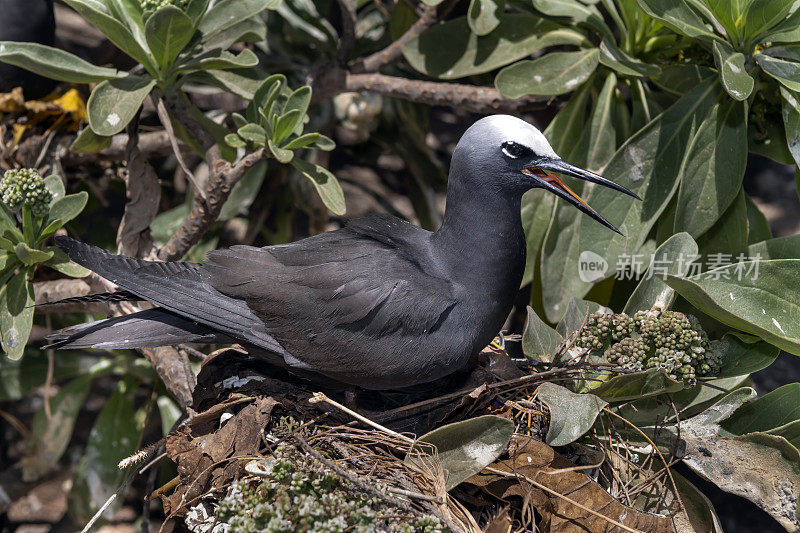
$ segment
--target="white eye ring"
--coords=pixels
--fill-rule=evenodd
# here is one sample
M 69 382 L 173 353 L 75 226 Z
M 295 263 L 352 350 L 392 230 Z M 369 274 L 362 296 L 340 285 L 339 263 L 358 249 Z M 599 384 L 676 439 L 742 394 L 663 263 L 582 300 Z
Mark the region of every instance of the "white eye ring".
M 512 141 L 507 141 L 502 144 L 502 152 L 508 157 L 516 159 L 521 157 L 530 150 L 523 145 Z

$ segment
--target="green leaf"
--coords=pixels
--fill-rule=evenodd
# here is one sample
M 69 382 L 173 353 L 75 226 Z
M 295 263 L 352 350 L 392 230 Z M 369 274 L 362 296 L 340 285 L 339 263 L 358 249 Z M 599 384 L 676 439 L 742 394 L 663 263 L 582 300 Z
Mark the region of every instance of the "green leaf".
M 526 264 L 521 286 L 525 286 L 536 279 L 539 261 L 540 251 L 551 218 L 556 197 L 548 192 L 541 189 L 535 189 L 525 193 L 522 198 L 521 219 L 525 235 L 526 247 Z
M 761 260 L 774 259 L 794 259 L 800 257 L 800 235 L 785 236 L 787 237 L 772 238 L 752 244 L 746 250 L 746 256 L 754 260 L 757 258 Z
M 230 146 L 236 148 L 240 147 L 244 147 L 248 144 L 237 134 L 232 133 L 225 136 L 225 142 Z
M 707 80 L 719 76 L 714 70 L 708 67 L 688 64 L 675 64 L 661 67 L 659 75 L 651 77 L 651 81 L 659 87 L 680 97 L 694 89 Z
M 800 165 L 800 101 L 798 93 L 781 86 L 780 90 L 782 98 L 782 116 L 788 148 L 796 164 Z
M 146 69 L 155 72 L 152 56 L 142 45 L 125 25 L 110 14 L 104 5 L 94 0 L 63 0 L 69 5 L 96 27 L 112 42 L 125 53 L 144 65 Z
M 237 132 L 240 137 L 244 139 L 262 146 L 266 145 L 267 138 L 265 130 L 257 124 L 249 123 L 239 129 Z
M 307 112 L 312 96 L 312 90 L 310 86 L 303 86 L 291 93 L 284 106 L 283 110 L 284 114 L 296 109 L 299 113 L 299 117 L 295 121 L 300 122 Z M 294 130 L 297 124 L 291 129 Z
M 662 272 L 681 276 L 688 273 L 692 259 L 699 257 L 697 244 L 688 233 L 683 232 L 674 235 L 662 244 L 655 252 L 649 267 L 647 276 L 641 280 L 629 298 L 622 312 L 632 316 L 636 311 L 652 309 L 657 306 L 663 309 L 668 309 L 673 303 L 675 298 L 674 291 L 659 278 L 657 274 Z
M 567 157 L 569 152 L 577 143 L 582 131 L 585 122 L 586 106 L 590 92 L 590 86 L 586 84 L 573 93 L 567 104 L 551 121 L 543 133 L 555 151 Z
M 199 25 L 199 29 L 206 39 L 238 24 L 243 21 L 252 17 L 266 9 L 275 9 L 281 4 L 281 0 L 221 0 L 212 7 L 202 19 Z
M 726 43 L 714 40 L 713 49 L 715 63 L 719 72 L 720 79 L 728 94 L 734 99 L 738 101 L 746 100 L 752 92 L 754 85 L 754 80 L 747 72 L 745 64 L 745 56 L 741 53 L 736 51 Z
M 108 136 L 113 135 L 123 130 L 136 114 L 144 101 L 156 84 L 154 79 L 130 75 L 130 76 L 102 82 L 93 91 L 87 103 L 87 111 L 91 128 L 97 135 Z
M 71 220 L 80 214 L 84 208 L 88 200 L 88 192 L 82 191 L 77 193 L 65 196 L 55 201 L 51 206 L 48 218 L 48 222 L 58 220 L 62 225 Z
M 527 306 L 527 318 L 523 332 L 522 339 L 522 348 L 525 355 L 529 360 L 540 362 L 553 362 L 555 356 L 565 339 L 555 330 L 542 321 L 531 307 Z
M 551 52 L 537 59 L 521 61 L 505 68 L 500 71 L 495 78 L 495 85 L 500 92 L 508 98 L 518 98 L 525 95 L 557 95 L 572 91 L 589 78 L 598 65 L 599 52 L 596 48 L 574 52 Z
M 600 206 L 603 215 L 626 236 L 619 236 L 590 218 L 582 215 L 574 219 L 574 225 L 551 226 L 543 253 L 543 296 L 549 317 L 570 295 L 583 296 L 590 289 L 591 280 L 581 278 L 579 256 L 584 255 L 607 263 L 606 276 L 610 275 L 627 255 L 636 254 L 644 243 L 653 226 L 667 206 L 679 184 L 681 164 L 688 144 L 697 128 L 708 115 L 719 98 L 721 91 L 716 79 L 711 79 L 689 92 L 632 137 L 618 150 L 602 171 L 603 175 L 624 186 L 644 198 L 640 201 L 604 187 L 586 187 L 583 197 L 589 205 Z M 558 252 L 566 235 L 572 242 L 568 250 Z M 565 215 L 568 222 L 575 213 Z M 544 263 L 546 251 L 548 264 Z
M 285 149 L 281 148 L 275 144 L 271 138 L 267 140 L 267 146 L 275 158 L 281 163 L 286 164 L 292 162 L 294 157 L 294 153 L 290 150 Z
M 705 22 L 689 6 L 684 0 L 637 0 L 638 4 L 646 13 L 677 33 L 690 37 L 704 39 L 719 39 L 716 35 L 706 27 Z
M 471 0 L 467 13 L 467 17 L 470 29 L 475 34 L 479 36 L 484 36 L 490 34 L 499 24 L 503 11 L 505 0 Z
M 772 235 L 769 223 L 765 216 L 752 200 L 749 195 L 745 193 L 746 212 L 748 228 L 748 244 L 757 243 L 772 238 Z
M 251 68 L 245 69 L 221 70 L 212 70 L 193 72 L 185 78 L 204 84 L 219 88 L 232 93 L 246 100 L 252 100 L 256 91 L 268 74 L 260 70 Z
M 800 63 L 776 58 L 763 54 L 756 54 L 755 58 L 758 64 L 766 74 L 774 78 L 787 88 L 793 91 L 800 91 Z
M 27 270 L 23 269 L 0 288 L 0 338 L 2 349 L 10 359 L 17 360 L 22 356 L 31 331 L 34 311 L 34 294 L 33 285 L 27 279 Z
M 70 147 L 70 150 L 75 153 L 84 154 L 94 154 L 110 146 L 112 141 L 112 136 L 102 136 L 97 134 L 89 127 L 84 127 Z
M 419 438 L 405 458 L 405 462 L 427 469 L 433 467 L 435 473 L 440 465 L 444 473 L 445 489 L 450 490 L 473 475 L 478 473 L 491 463 L 504 451 L 511 439 L 514 429 L 513 423 L 509 420 L 496 416 L 486 415 L 443 426 Z
M 58 175 L 52 174 L 44 178 L 45 185 L 50 192 L 52 196 L 53 201 L 57 200 L 65 196 L 65 190 L 64 183 Z
M 746 119 L 747 115 L 746 104 L 728 100 L 722 104 L 715 106 L 697 130 L 686 149 L 682 168 L 678 171 L 681 178 L 675 214 L 674 231 L 686 231 L 696 239 L 708 231 L 732 204 L 740 189 L 747 161 Z
M 556 330 L 562 337 L 567 338 L 574 332 L 580 329 L 585 322 L 589 314 L 590 314 L 600 307 L 592 302 L 587 302 L 571 296 L 568 302 L 564 313 L 561 319 L 556 326 Z
M 753 0 L 750 4 L 747 10 L 744 32 L 747 39 L 753 40 L 766 33 L 786 19 L 793 7 L 795 7 L 795 3 L 791 1 L 759 0 Z
M 181 63 L 177 69 L 179 71 L 196 70 L 213 70 L 236 69 L 258 66 L 259 61 L 256 55 L 248 49 L 241 50 L 238 55 L 232 53 L 227 51 L 216 49 L 204 53 L 198 56 L 192 56 L 188 61 Z
M 725 378 L 752 374 L 772 364 L 779 354 L 779 349 L 765 342 L 760 342 L 755 337 L 756 343 L 750 338 L 745 339 L 743 335 L 734 333 L 728 333 L 719 341 L 712 341 L 710 348 L 722 358 L 722 367 L 716 378 Z
M 608 27 L 599 11 L 592 5 L 587 2 L 576 2 L 569 0 L 533 0 L 533 5 L 536 10 L 551 17 L 567 17 L 570 21 L 571 25 L 585 25 L 591 28 L 601 35 L 603 39 L 614 39 L 614 34 Z
M 323 202 L 330 211 L 337 215 L 343 215 L 346 209 L 344 196 L 341 187 L 333 174 L 329 171 L 319 165 L 313 164 L 296 158 L 292 160 L 292 165 L 300 172 L 312 182 Z
M 91 274 L 90 270 L 79 265 L 70 260 L 68 256 L 62 251 L 55 247 L 49 247 L 45 250 L 53 254 L 52 258 L 48 260 L 45 264 L 51 268 L 68 276 L 76 278 L 82 278 Z
M 783 42 L 790 43 L 796 43 L 800 38 L 800 9 L 796 9 L 789 17 L 769 31 L 764 40 L 774 43 L 779 43 Z
M 0 41 L 0 61 L 14 65 L 48 78 L 75 83 L 93 83 L 117 77 L 121 74 L 115 69 L 96 66 L 68 52 L 36 43 L 24 42 Z
M 208 38 L 202 40 L 204 47 L 209 50 L 217 49 L 226 50 L 235 44 L 241 42 L 252 42 L 257 43 L 263 41 L 266 37 L 266 26 L 263 20 L 256 18 L 251 18 L 243 21 L 220 32 Z
M 282 147 L 286 149 L 290 150 L 302 148 L 307 146 L 313 144 L 318 141 L 320 137 L 320 133 L 308 133 L 301 136 L 295 138 Z
M 604 38 L 599 47 L 600 52 L 599 61 L 602 64 L 614 70 L 621 75 L 639 77 L 657 75 L 660 71 L 657 66 L 645 63 L 631 56 L 617 47 L 612 41 Z
M 705 5 L 709 8 L 713 16 L 723 27 L 729 38 L 729 42 L 738 43 L 745 23 L 747 7 L 753 0 L 704 0 Z
M 540 385 L 537 389 L 537 398 L 546 404 L 550 413 L 550 423 L 545 442 L 551 446 L 563 446 L 575 441 L 589 430 L 593 426 L 597 416 L 608 403 L 593 394 L 577 394 L 557 384 L 547 382 Z
M 330 138 L 324 135 L 320 135 L 318 140 L 314 143 L 313 147 L 325 151 L 332 151 L 336 146 L 334 141 Z
M 37 349 L 28 351 L 23 358 L 17 361 L 12 361 L 4 357 L 0 358 L 0 401 L 17 401 L 27 396 L 47 382 L 47 377 L 49 364 L 45 352 Z M 52 382 L 58 382 L 85 374 L 99 360 L 96 356 L 70 352 L 60 351 L 54 359 Z
M 733 412 L 731 416 L 720 422 L 720 426 L 731 435 L 741 435 L 761 431 L 766 432 L 793 422 L 800 420 L 800 383 L 790 383 L 772 391 L 765 395 L 742 405 Z M 800 439 L 792 444 L 800 445 Z
M 725 324 L 760 337 L 773 345 L 796 355 L 800 355 L 800 303 L 786 291 L 796 286 L 800 259 L 778 259 L 773 260 L 741 262 L 717 268 L 695 276 L 684 278 L 668 275 L 665 281 L 698 309 Z
M 536 16 L 525 14 L 505 14 L 500 19 L 500 23 L 490 35 L 480 37 L 470 31 L 467 18 L 463 17 L 430 27 L 403 47 L 404 57 L 415 70 L 424 74 L 443 79 L 454 79 L 489 72 L 523 58 L 538 50 L 551 46 L 564 45 L 591 45 L 582 34 Z
M 145 26 L 145 33 L 148 45 L 154 56 L 158 65 L 162 70 L 171 65 L 173 61 L 191 40 L 194 33 L 194 26 L 192 20 L 182 10 L 169 4 L 158 9 L 148 19 Z
M 88 374 L 77 377 L 61 388 L 55 396 L 50 399 L 51 411 L 51 417 L 49 421 L 44 408 L 40 409 L 33 418 L 31 435 L 25 457 L 21 460 L 23 479 L 29 481 L 37 480 L 46 475 L 54 468 L 65 451 L 71 438 L 78 414 L 88 394 L 93 376 Z
M 267 166 L 267 161 L 261 160 L 248 169 L 242 178 L 235 185 L 220 212 L 218 219 L 222 221 L 228 220 L 240 215 L 246 215 L 260 190 L 266 176 Z
M 662 369 L 652 368 L 646 371 L 619 375 L 615 376 L 590 391 L 600 398 L 609 402 L 619 402 L 628 401 L 681 391 L 683 387 L 682 383 L 669 378 Z
M 296 126 L 298 121 L 302 120 L 302 116 L 299 109 L 292 109 L 279 117 L 275 125 L 275 129 L 273 133 L 273 139 L 276 145 L 280 145 L 289 135 L 293 131 Z
M 685 478 L 676 472 L 672 472 L 671 474 L 679 493 L 684 512 L 678 513 L 672 518 L 677 532 L 693 532 L 702 531 L 710 533 L 723 533 L 720 520 L 712 503 L 705 494 L 692 484 Z
M 46 261 L 53 257 L 52 253 L 30 248 L 25 242 L 18 242 L 14 248 L 14 252 L 19 260 L 24 264 L 28 266 L 31 266 L 38 263 Z
M 120 460 L 133 454 L 136 450 L 140 429 L 137 425 L 134 409 L 135 387 L 127 381 L 120 381 L 100 412 L 90 432 L 87 444 L 76 470 L 74 483 L 69 496 L 70 512 L 82 520 L 88 520 L 118 488 L 126 476 L 126 471 L 117 467 Z

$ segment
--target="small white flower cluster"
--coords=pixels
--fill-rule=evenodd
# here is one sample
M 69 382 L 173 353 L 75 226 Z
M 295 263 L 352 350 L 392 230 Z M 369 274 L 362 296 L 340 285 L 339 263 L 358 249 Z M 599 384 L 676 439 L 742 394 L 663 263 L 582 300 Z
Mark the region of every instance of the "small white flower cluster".
M 52 196 L 39 172 L 34 169 L 13 169 L 5 172 L 0 183 L 0 200 L 13 211 L 20 211 L 24 205 L 29 206 L 34 217 L 42 218 L 48 214 Z

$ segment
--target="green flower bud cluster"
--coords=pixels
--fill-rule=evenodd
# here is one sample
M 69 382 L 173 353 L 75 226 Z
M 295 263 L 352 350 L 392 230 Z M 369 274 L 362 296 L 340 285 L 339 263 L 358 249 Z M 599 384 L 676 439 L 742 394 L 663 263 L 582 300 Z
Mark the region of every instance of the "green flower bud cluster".
M 229 533 L 260 531 L 264 533 L 285 533 L 299 531 L 318 533 L 370 532 L 379 531 L 394 533 L 443 533 L 445 529 L 434 516 L 426 515 L 419 517 L 409 516 L 401 510 L 388 508 L 380 498 L 357 491 L 347 482 L 311 458 L 288 446 L 282 444 L 272 456 L 260 462 L 267 478 L 261 483 L 242 481 L 235 482 L 216 510 L 217 519 Z
M 578 334 L 576 345 L 597 356 L 603 356 L 610 363 L 638 371 L 656 368 L 664 369 L 670 378 L 694 385 L 698 376 L 711 376 L 719 372 L 721 361 L 718 355 L 711 350 L 708 337 L 695 317 L 672 311 L 639 311 L 631 317 L 625 314 L 607 314 L 599 312 L 589 316 L 584 326 Z
M 34 217 L 43 218 L 48 214 L 53 195 L 47 188 L 41 175 L 35 169 L 13 169 L 5 172 L 0 182 L 0 200 L 13 211 L 20 211 L 25 205 L 29 206 Z
M 182 10 L 185 10 L 190 0 L 141 0 L 141 4 L 143 11 L 144 18 L 146 19 L 158 9 L 168 5 L 172 5 Z

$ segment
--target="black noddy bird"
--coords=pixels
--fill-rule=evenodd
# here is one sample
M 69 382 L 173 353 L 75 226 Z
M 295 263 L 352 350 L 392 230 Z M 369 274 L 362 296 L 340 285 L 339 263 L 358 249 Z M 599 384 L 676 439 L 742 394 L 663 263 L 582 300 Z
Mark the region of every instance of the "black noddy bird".
M 71 259 L 121 287 L 115 297 L 149 301 L 160 307 L 62 330 L 53 335 L 53 346 L 64 348 L 135 348 L 186 343 L 238 343 L 286 367 L 367 389 L 394 389 L 430 382 L 464 367 L 470 358 L 491 342 L 508 316 L 523 276 L 526 248 L 520 213 L 522 194 L 532 188 L 543 188 L 559 196 L 610 229 L 618 230 L 576 195 L 554 172 L 603 185 L 635 197 L 634 193 L 600 176 L 559 159 L 541 132 L 519 118 L 497 114 L 475 122 L 460 139 L 452 157 L 444 219 L 439 231 L 429 232 L 391 215 L 377 214 L 352 221 L 343 228 L 288 244 L 263 247 L 239 246 L 209 252 L 205 263 L 149 262 L 119 255 L 63 237 L 55 242 Z

